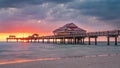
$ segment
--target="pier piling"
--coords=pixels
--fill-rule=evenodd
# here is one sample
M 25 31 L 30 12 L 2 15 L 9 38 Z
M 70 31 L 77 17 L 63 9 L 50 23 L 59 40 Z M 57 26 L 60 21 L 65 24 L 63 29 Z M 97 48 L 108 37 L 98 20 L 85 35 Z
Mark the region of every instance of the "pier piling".
M 89 36 L 88 45 L 91 45 L 91 38 Z
M 115 45 L 117 45 L 117 40 L 118 36 L 115 36 Z

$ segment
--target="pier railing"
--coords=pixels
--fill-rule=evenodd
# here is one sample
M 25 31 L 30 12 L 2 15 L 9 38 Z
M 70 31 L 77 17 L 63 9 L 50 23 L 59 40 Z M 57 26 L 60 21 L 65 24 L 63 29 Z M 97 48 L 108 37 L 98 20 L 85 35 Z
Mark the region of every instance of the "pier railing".
M 117 39 L 120 34 L 120 30 L 113 30 L 109 31 L 105 31 L 91 32 L 76 34 L 62 35 L 57 35 L 45 36 L 31 37 L 22 38 L 18 38 L 14 37 L 15 38 L 10 37 L 6 38 L 7 42 L 12 39 L 16 40 L 18 43 L 19 40 L 23 40 L 21 41 L 26 40 L 29 42 L 32 42 L 34 39 L 34 42 L 38 41 L 38 43 L 40 39 L 41 41 L 42 39 L 43 43 L 46 38 L 48 40 L 53 39 L 53 41 L 58 42 L 54 40 L 58 39 L 61 39 L 63 43 L 64 41 L 65 43 L 65 39 L 73 39 L 69 42 L 78 43 L 80 42 L 78 41 L 82 41 L 82 44 L 84 42 L 84 38 L 88 37 L 89 39 L 88 43 L 89 41 L 89 46 L 90 44 L 90 40 L 91 42 L 90 38 L 95 38 L 95 45 L 97 45 L 97 37 L 102 36 L 106 36 L 107 37 L 108 45 L 110 44 L 110 37 L 116 38 L 115 39 L 115 45 L 117 45 Z

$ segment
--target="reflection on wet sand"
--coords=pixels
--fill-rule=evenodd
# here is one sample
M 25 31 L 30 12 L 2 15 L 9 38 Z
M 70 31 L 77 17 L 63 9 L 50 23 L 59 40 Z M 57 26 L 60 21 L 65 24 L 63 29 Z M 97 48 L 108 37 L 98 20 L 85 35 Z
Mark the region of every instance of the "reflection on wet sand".
M 60 60 L 62 58 L 42 58 L 38 59 L 34 59 L 28 60 L 22 59 L 18 59 L 11 61 L 0 62 L 0 65 L 4 64 L 8 64 L 19 63 L 20 63 L 28 62 L 39 61 L 52 60 Z
M 7 64 L 21 63 L 28 62 L 39 61 L 43 61 L 54 60 L 58 60 L 70 58 L 91 58 L 102 57 L 115 56 L 120 56 L 120 54 L 116 53 L 114 54 L 103 54 L 97 55 L 83 56 L 70 56 L 57 58 L 46 58 L 32 59 L 27 60 L 25 59 L 18 59 L 11 61 L 6 61 L 0 62 L 0 65 Z

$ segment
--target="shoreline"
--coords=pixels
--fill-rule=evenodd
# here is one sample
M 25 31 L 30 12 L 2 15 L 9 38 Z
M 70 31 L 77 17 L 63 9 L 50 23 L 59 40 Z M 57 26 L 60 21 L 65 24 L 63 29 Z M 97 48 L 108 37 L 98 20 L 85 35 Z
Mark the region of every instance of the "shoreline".
M 22 63 L 8 64 L 0 65 L 0 68 L 19 68 L 17 67 L 22 68 L 119 68 L 120 66 L 120 58 L 119 60 L 120 54 L 114 55 L 116 54 L 112 55 L 108 55 L 104 54 L 105 55 L 93 56 L 95 55 L 84 57 L 79 57 L 81 56 L 77 57 L 71 57 L 59 59 L 51 60 L 40 61 L 26 62 Z
M 10 63 L 10 65 L 13 64 L 13 65 L 16 64 L 26 63 L 24 64 L 29 63 L 37 62 L 50 61 L 55 61 L 59 60 L 72 59 L 83 59 L 83 58 L 85 59 L 90 58 L 94 58 L 105 57 L 109 57 L 120 56 L 120 53 L 116 53 L 112 54 L 103 54 L 95 55 L 91 55 L 87 56 L 89 55 L 83 56 L 69 56 L 65 57 L 51 58 L 43 58 L 31 59 L 25 60 L 27 59 L 23 59 L 19 60 L 21 59 L 11 61 L 1 62 L 0 61 L 0 66 L 3 65 L 9 65 Z

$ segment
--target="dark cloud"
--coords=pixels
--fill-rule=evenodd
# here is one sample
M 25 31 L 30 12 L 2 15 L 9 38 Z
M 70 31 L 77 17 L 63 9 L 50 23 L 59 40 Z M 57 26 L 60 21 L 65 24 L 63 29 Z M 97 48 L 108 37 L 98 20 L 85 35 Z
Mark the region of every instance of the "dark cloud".
M 120 19 L 119 21 L 120 17 L 120 12 L 119 14 L 120 10 L 120 0 L 85 0 L 79 1 L 77 0 L 73 3 L 71 3 L 67 6 L 70 8 L 74 9 L 79 10 L 81 14 L 90 16 L 94 16 L 98 18 L 98 20 L 105 21 L 107 22 L 105 23 L 109 23 L 113 25 L 116 24 L 115 26 L 120 27 Z
M 39 5 L 41 6 L 34 6 L 28 7 L 30 6 L 26 7 L 17 9 L 19 8 L 11 8 L 1 9 L 0 12 L 0 21 L 19 21 L 23 20 L 21 21 L 25 20 L 36 19 L 45 19 L 46 17 L 46 13 L 48 12 L 48 8 L 45 6 Z M 43 5 L 44 5 L 44 4 L 43 3 Z
M 19 7 L 23 7 L 27 5 L 36 5 L 45 3 L 49 2 L 54 3 L 65 3 L 73 1 L 71 0 L 0 0 L 0 8 L 4 8 L 17 7 L 18 8 Z
M 93 29 L 99 30 L 99 29 L 103 30 L 104 29 L 112 29 L 117 27 L 118 29 L 120 26 L 120 19 L 119 21 L 120 16 L 119 11 L 120 13 L 120 2 L 117 0 L 0 0 L 0 25 L 3 25 L 1 26 L 0 27 L 0 31 L 2 31 L 2 33 L 5 29 L 7 33 L 8 29 L 10 29 L 14 31 L 14 29 L 17 29 L 21 27 L 20 25 L 24 25 L 23 29 L 24 28 L 32 28 L 33 30 L 37 30 L 38 28 L 38 32 L 40 29 L 44 29 L 49 30 L 49 27 L 46 26 L 48 26 L 52 24 L 56 26 L 59 26 L 59 24 L 63 24 L 71 22 L 78 22 L 76 23 L 83 26 L 81 27 L 89 27 Z M 45 26 L 43 22 L 47 22 L 47 24 Z M 48 23 L 49 25 L 47 25 Z M 42 26 L 44 25 L 44 27 Z

